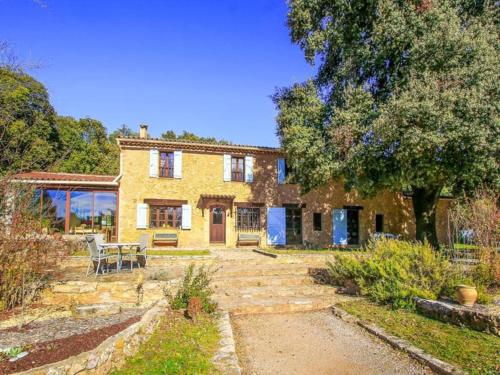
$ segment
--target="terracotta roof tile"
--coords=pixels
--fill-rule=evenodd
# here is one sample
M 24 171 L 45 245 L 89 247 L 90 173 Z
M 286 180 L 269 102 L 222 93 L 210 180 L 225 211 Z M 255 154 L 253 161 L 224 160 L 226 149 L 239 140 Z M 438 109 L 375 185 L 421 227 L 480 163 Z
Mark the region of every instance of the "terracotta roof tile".
M 199 150 L 221 152 L 227 151 L 229 152 L 248 151 L 262 153 L 282 154 L 282 150 L 279 148 L 263 146 L 233 144 L 231 143 L 227 144 L 210 142 L 197 141 L 181 140 L 166 140 L 159 138 L 154 138 L 150 137 L 146 138 L 134 137 L 121 137 L 116 139 L 120 146 L 145 147 L 154 147 L 158 145 L 172 146 L 177 147 L 182 146 L 183 149 L 190 150 Z
M 87 182 L 93 182 L 97 183 L 106 182 L 113 182 L 117 176 L 103 175 L 79 174 L 67 173 L 45 172 L 32 171 L 32 172 L 19 173 L 13 176 L 13 179 L 18 180 L 25 180 L 48 181 L 64 181 Z

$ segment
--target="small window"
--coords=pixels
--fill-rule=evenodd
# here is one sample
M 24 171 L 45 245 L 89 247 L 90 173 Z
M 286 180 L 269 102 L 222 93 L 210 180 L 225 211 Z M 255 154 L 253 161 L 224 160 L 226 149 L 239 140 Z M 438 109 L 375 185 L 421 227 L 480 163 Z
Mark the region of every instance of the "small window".
M 182 218 L 182 208 L 179 206 L 175 207 L 169 206 L 151 206 L 150 211 L 150 228 L 178 228 L 181 226 Z
M 313 227 L 314 231 L 321 231 L 322 229 L 322 217 L 321 213 L 313 213 Z
M 236 226 L 237 230 L 260 230 L 260 209 L 257 207 L 238 207 L 237 209 L 236 222 Z
M 160 152 L 159 175 L 160 177 L 164 177 L 173 178 L 174 172 L 174 153 L 172 152 Z
M 232 157 L 231 160 L 231 180 L 234 181 L 244 181 L 244 158 L 242 157 Z
M 375 219 L 375 227 L 376 225 L 375 231 L 378 233 L 383 233 L 384 231 L 384 224 L 383 215 L 381 214 L 376 214 Z
M 223 217 L 224 211 L 222 208 L 218 207 L 217 207 L 212 210 L 212 223 L 215 224 L 223 224 Z

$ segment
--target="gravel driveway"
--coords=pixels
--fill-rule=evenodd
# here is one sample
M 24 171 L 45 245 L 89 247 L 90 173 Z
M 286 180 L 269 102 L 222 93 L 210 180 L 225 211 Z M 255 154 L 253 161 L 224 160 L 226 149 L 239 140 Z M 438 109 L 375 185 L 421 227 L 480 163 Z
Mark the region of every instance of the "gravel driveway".
M 347 323 L 335 317 L 328 311 L 306 313 L 237 316 L 232 318 L 237 344 L 238 355 L 245 374 L 288 374 L 399 374 L 433 374 L 430 370 L 411 360 L 408 356 L 393 349 L 388 345 L 368 334 L 359 327 Z

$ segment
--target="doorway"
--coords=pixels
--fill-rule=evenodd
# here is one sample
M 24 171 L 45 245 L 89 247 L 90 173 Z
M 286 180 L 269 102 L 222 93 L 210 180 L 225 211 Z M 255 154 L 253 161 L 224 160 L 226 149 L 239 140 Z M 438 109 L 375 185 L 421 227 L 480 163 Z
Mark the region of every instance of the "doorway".
M 347 209 L 347 243 L 350 245 L 359 245 L 359 209 Z
M 226 224 L 226 217 L 225 208 L 221 206 L 212 206 L 210 209 L 210 243 L 225 243 L 226 235 L 225 231 L 226 227 L 225 222 Z
M 302 209 L 294 207 L 286 207 L 286 244 L 302 244 Z

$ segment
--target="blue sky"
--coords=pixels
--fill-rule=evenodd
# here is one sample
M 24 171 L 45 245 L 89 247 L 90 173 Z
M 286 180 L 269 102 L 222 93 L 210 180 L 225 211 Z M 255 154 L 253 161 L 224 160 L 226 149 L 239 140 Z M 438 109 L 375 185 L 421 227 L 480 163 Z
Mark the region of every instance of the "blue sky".
M 47 86 L 53 104 L 59 114 L 77 117 L 93 117 L 103 122 L 111 131 L 124 123 L 136 130 L 140 122 L 149 123 L 151 135 L 158 136 L 168 128 L 179 132 L 185 129 L 204 136 L 213 136 L 244 144 L 277 145 L 278 141 L 275 135 L 275 108 L 269 97 L 276 88 L 304 80 L 313 74 L 314 68 L 306 64 L 301 49 L 291 43 L 286 25 L 287 8 L 284 0 L 220 1 L 120 0 L 0 0 L 0 39 L 12 43 L 16 53 L 24 60 L 41 60 L 44 67 L 29 72 Z

